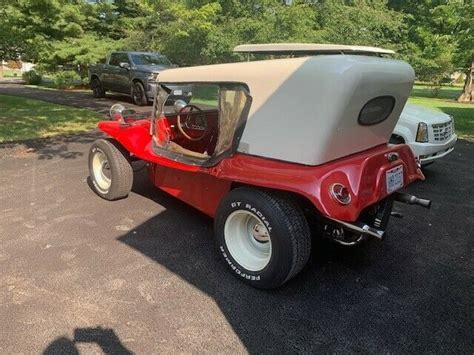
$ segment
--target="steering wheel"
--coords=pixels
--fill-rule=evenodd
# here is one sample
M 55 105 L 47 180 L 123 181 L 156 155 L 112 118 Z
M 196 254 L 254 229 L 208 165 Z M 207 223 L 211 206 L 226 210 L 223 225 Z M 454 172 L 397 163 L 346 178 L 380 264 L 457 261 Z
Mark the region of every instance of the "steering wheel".
M 208 126 L 206 118 L 202 110 L 198 107 L 194 105 L 188 104 L 179 110 L 177 117 L 177 126 L 180 132 L 183 136 L 189 140 L 194 141 L 198 141 L 202 139 L 206 136 Z

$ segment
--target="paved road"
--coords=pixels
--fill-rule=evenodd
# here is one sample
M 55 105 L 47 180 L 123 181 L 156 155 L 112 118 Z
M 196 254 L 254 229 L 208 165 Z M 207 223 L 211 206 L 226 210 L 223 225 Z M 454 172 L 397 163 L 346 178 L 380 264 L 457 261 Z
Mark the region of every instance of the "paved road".
M 21 82 L 0 81 L 0 94 L 18 96 L 41 100 L 48 102 L 83 108 L 88 108 L 101 113 L 108 113 L 110 106 L 116 103 L 121 103 L 130 108 L 134 109 L 138 112 L 152 111 L 151 103 L 149 106 L 138 106 L 133 104 L 130 97 L 126 95 L 107 93 L 106 98 L 98 99 L 93 98 L 91 92 L 87 91 L 65 91 L 41 89 L 33 88 L 24 86 Z
M 435 201 L 430 211 L 417 207 L 400 206 L 406 218 L 393 220 L 386 241 L 370 243 L 362 248 L 348 249 L 325 243 L 315 243 L 311 261 L 301 274 L 282 288 L 271 292 L 258 291 L 242 284 L 228 272 L 215 256 L 212 239 L 212 220 L 149 185 L 144 170 L 137 170 L 133 192 L 127 199 L 110 203 L 99 198 L 87 186 L 87 150 L 97 133 L 45 141 L 35 153 L 4 147 L 6 153 L 0 161 L 0 353 L 76 352 L 88 353 L 97 351 L 150 353 L 155 352 L 273 352 L 470 353 L 474 352 L 473 329 L 473 258 L 474 202 L 471 191 L 474 184 L 474 143 L 460 141 L 454 153 L 448 158 L 427 168 L 428 181 L 411 186 L 410 191 Z
M 394 220 L 388 231 L 390 237 L 383 243 L 374 242 L 362 248 L 344 249 L 325 243 L 316 243 L 311 262 L 300 276 L 278 291 L 264 292 L 251 289 L 231 277 L 215 257 L 212 241 L 212 221 L 189 207 L 154 189 L 148 182 L 143 170 L 137 172 L 134 191 L 128 199 L 111 203 L 99 199 L 88 189 L 86 159 L 88 145 L 100 135 L 94 134 L 27 142 L 22 146 L 0 145 L 0 269 L 0 349 L 1 353 L 24 352 L 91 352 L 101 348 L 106 352 L 223 352 L 356 352 L 473 352 L 473 259 L 474 202 L 471 197 L 474 180 L 474 143 L 460 141 L 454 153 L 448 158 L 426 169 L 428 180 L 409 189 L 434 201 L 432 211 L 400 206 L 407 216 L 401 220 Z M 121 100 L 134 107 L 126 96 L 109 96 L 105 99 L 92 99 L 88 92 L 54 92 L 1 83 L 0 94 L 16 95 L 107 112 L 111 104 Z M 27 153 L 29 146 L 37 149 L 36 153 Z M 151 109 L 135 107 L 139 111 Z

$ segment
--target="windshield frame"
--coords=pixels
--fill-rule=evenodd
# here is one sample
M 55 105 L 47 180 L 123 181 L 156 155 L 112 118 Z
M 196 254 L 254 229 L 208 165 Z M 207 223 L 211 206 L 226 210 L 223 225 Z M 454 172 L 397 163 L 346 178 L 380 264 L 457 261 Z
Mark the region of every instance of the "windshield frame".
M 150 132 L 152 136 L 152 147 L 155 152 L 168 158 L 186 164 L 194 166 L 209 167 L 213 166 L 223 159 L 231 156 L 237 151 L 249 114 L 252 103 L 252 97 L 250 93 L 248 85 L 244 83 L 228 82 L 182 82 L 178 83 L 159 83 L 157 89 L 154 101 L 151 119 Z M 232 90 L 237 88 L 243 92 L 246 100 L 240 115 L 236 119 L 235 129 L 233 129 L 231 143 L 229 147 L 220 153 L 214 153 L 206 159 L 189 156 L 173 152 L 165 147 L 159 145 L 156 139 L 157 120 L 166 113 L 164 109 L 167 100 L 171 93 L 171 89 L 167 88 L 166 84 L 171 86 L 180 85 L 193 85 L 195 84 L 217 85 L 219 89 L 218 94 L 218 108 L 217 106 L 219 120 L 221 119 L 222 90 Z M 218 135 L 222 136 L 221 127 L 221 123 L 219 122 L 219 130 Z

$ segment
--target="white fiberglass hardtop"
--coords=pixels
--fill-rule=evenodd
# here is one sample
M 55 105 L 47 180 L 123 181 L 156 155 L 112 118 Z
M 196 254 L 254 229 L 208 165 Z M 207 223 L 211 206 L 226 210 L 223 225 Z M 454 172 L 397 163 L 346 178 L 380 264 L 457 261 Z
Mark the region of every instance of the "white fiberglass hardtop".
M 344 53 L 351 54 L 349 53 L 381 54 L 392 54 L 396 53 L 392 50 L 368 46 L 356 46 L 350 45 L 328 44 L 298 43 L 272 43 L 268 44 L 245 44 L 236 46 L 233 51 L 237 53 L 245 53 L 278 54 L 294 54 L 311 52 L 312 53 Z
M 317 165 L 368 149 L 387 142 L 395 126 L 413 85 L 414 72 L 411 66 L 403 61 L 371 56 L 351 55 L 329 55 L 323 56 L 270 60 L 170 69 L 160 73 L 159 82 L 164 85 L 187 83 L 242 83 L 248 87 L 252 102 L 237 151 L 249 154 L 308 165 Z M 376 98 L 392 98 L 393 105 L 387 118 L 381 122 L 373 125 L 361 125 L 358 118 L 365 104 Z M 381 107 L 372 107 L 376 110 Z

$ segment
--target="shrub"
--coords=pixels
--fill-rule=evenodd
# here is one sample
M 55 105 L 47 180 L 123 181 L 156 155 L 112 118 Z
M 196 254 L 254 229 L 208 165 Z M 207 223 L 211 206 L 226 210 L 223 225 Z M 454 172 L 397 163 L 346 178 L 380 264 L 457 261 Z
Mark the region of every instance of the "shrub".
M 24 72 L 22 75 L 22 77 L 25 82 L 30 85 L 37 85 L 41 84 L 42 80 L 42 76 L 34 70 L 29 70 L 31 71 Z
M 77 72 L 70 70 L 65 70 L 67 71 L 62 71 L 57 73 L 54 79 L 54 83 L 57 88 L 62 89 L 71 88 L 79 84 L 80 85 L 82 81 L 81 82 L 81 78 Z

